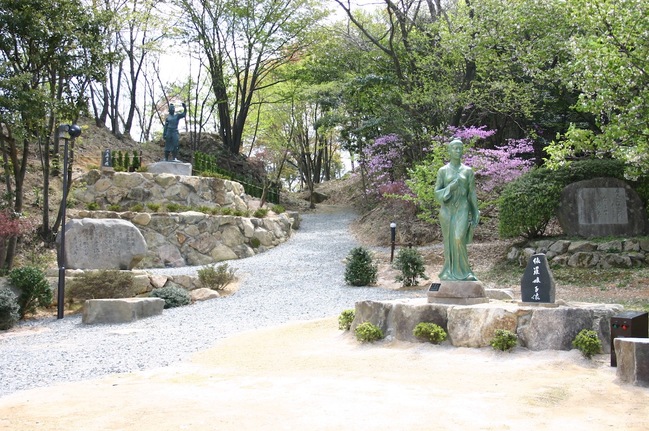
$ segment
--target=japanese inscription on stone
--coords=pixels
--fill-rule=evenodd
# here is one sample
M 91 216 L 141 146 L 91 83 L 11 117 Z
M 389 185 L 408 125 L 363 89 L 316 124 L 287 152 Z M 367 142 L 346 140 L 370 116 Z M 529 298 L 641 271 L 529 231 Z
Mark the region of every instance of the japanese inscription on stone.
M 555 303 L 555 283 L 548 264 L 545 254 L 540 253 L 532 256 L 529 261 L 524 273 L 521 283 L 521 288 L 522 302 L 543 303 Z
M 594 224 L 598 225 L 619 224 L 628 224 L 626 192 L 624 188 L 605 187 L 597 188 L 584 188 L 578 191 L 577 198 L 577 204 L 579 223 L 583 225 L 587 225 Z
M 104 167 L 112 167 L 111 150 L 109 149 L 105 149 L 102 153 L 102 159 L 101 166 Z

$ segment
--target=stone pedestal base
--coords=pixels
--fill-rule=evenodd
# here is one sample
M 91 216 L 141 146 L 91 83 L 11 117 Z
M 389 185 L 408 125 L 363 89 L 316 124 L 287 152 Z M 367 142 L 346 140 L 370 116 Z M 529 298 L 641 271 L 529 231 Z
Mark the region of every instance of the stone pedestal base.
M 162 161 L 147 165 L 147 172 L 155 174 L 161 174 L 165 173 L 175 175 L 192 176 L 192 163 L 166 161 Z
M 470 305 L 490 302 L 486 296 L 484 287 L 482 283 L 478 281 L 443 281 L 440 283 L 433 283 L 427 292 L 428 298 L 428 303 L 454 304 L 465 305 Z

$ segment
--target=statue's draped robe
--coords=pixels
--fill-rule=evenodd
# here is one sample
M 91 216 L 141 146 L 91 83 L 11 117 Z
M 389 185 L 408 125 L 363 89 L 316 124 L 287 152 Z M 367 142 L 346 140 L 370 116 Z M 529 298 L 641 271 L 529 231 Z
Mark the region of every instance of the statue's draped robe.
M 463 164 L 456 167 L 448 164 L 438 170 L 435 191 L 435 197 L 441 205 L 439 219 L 444 240 L 444 266 L 439 275 L 440 280 L 473 281 L 477 280 L 471 270 L 468 259 L 467 246 L 472 240 L 474 226 L 471 222 L 477 218 L 478 208 L 473 169 Z M 453 191 L 450 186 L 453 180 L 457 180 L 457 187 Z

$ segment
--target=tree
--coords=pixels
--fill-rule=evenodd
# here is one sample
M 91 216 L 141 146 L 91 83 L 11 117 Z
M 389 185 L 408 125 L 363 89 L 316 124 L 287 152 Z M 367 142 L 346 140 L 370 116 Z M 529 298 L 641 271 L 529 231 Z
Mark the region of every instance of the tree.
M 309 29 L 324 15 L 318 1 L 312 0 L 242 0 L 223 1 L 208 0 L 175 0 L 176 4 L 188 15 L 188 35 L 202 46 L 211 78 L 212 89 L 217 101 L 219 132 L 225 146 L 233 153 L 238 154 L 241 150 L 244 130 L 256 93 L 277 83 L 272 76 L 272 72 L 282 65 L 295 59 L 308 42 L 307 37 Z
M 24 184 L 29 155 L 40 145 L 45 179 L 49 177 L 49 164 L 50 144 L 54 143 L 53 152 L 58 152 L 56 128 L 60 122 L 74 121 L 85 107 L 85 92 L 91 80 L 101 80 L 104 68 L 103 43 L 99 30 L 111 17 L 104 15 L 92 15 L 79 0 L 0 0 L 0 32 L 6 37 L 0 38 L 0 142 L 5 170 L 12 172 L 6 188 L 12 193 L 7 198 L 16 213 L 22 212 L 24 199 Z M 15 236 L 9 243 L 5 264 L 10 268 L 15 250 Z M 49 240 L 48 208 L 46 204 L 43 214 L 43 233 Z M 44 200 L 49 193 L 49 189 L 43 189 Z

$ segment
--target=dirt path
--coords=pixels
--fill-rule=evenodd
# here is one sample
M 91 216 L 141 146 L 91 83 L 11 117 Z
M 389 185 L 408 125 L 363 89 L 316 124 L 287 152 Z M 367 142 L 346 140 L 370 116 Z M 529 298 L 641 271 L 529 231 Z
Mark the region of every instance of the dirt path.
M 112 375 L 96 380 L 66 384 L 20 392 L 0 399 L 0 430 L 23 431 L 125 430 L 142 431 L 189 430 L 517 430 L 646 430 L 649 423 L 649 389 L 619 384 L 605 354 L 587 362 L 577 351 L 551 351 L 535 352 L 519 349 L 512 353 L 500 353 L 489 349 L 473 349 L 395 342 L 361 346 L 350 334 L 338 331 L 336 319 L 332 318 L 249 332 L 219 342 L 214 348 L 196 355 L 190 363 L 131 374 Z

